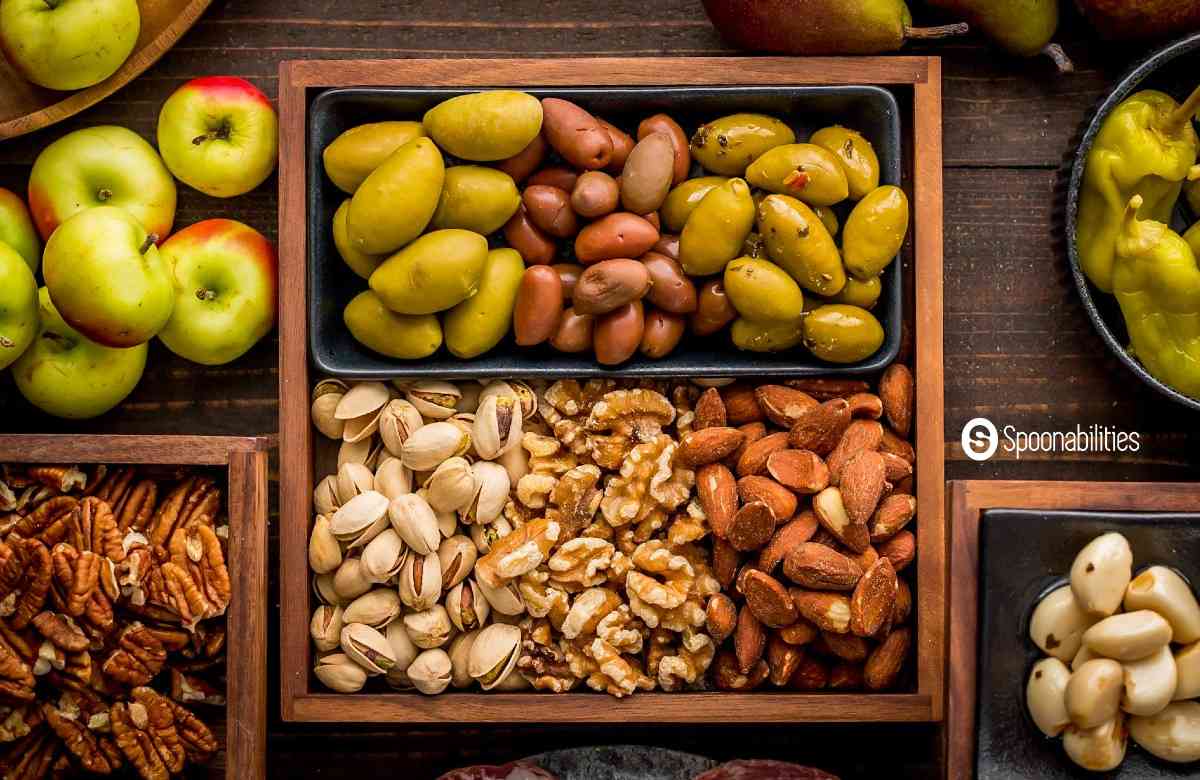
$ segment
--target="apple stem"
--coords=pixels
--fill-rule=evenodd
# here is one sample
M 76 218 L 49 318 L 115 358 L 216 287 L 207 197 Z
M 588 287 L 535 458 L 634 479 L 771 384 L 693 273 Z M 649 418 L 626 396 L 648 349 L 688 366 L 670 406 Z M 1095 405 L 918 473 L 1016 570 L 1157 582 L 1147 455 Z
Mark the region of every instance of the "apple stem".
M 106 202 L 113 197 L 113 193 L 111 189 L 107 188 L 101 188 L 97 193 L 97 198 L 102 202 Z
M 217 297 L 215 291 L 203 288 L 198 288 L 195 293 L 197 298 L 202 301 L 209 301 L 213 300 Z
M 8 338 L 4 336 L 0 336 L 0 347 L 7 348 L 11 348 L 15 346 L 15 342 Z
M 223 119 L 218 127 L 195 137 L 192 141 L 194 145 L 200 145 L 206 141 L 215 140 L 229 141 L 232 133 L 232 128 L 228 119 Z
M 52 10 L 56 9 L 59 4 L 62 0 L 43 0 L 44 4 L 50 9 Z
M 143 244 L 139 250 L 139 254 L 146 254 L 152 246 L 156 244 L 158 240 L 158 236 L 153 233 L 147 234 L 147 236 Z

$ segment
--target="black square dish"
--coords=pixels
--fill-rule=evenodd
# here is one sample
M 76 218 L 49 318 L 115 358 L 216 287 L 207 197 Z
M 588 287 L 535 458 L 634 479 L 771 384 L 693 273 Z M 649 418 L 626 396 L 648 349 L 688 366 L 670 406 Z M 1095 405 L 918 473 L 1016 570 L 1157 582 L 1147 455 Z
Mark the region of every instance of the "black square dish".
M 308 104 L 307 179 L 308 244 L 307 249 L 309 343 L 314 366 L 325 372 L 357 380 L 430 375 L 449 378 L 509 376 L 541 377 L 636 376 L 681 378 L 702 376 L 871 374 L 893 362 L 900 348 L 902 316 L 902 255 L 883 275 L 883 293 L 874 312 L 885 330 L 885 342 L 873 356 L 853 365 L 826 364 L 800 348 L 772 355 L 738 351 L 724 332 L 702 339 L 687 335 L 677 349 L 664 359 L 650 360 L 638 355 L 618 367 L 604 367 L 587 355 L 563 355 L 546 346 L 531 348 L 517 347 L 509 337 L 479 359 L 461 360 L 442 349 L 425 360 L 405 361 L 381 356 L 359 345 L 344 326 L 341 313 L 350 299 L 367 285 L 346 268 L 333 243 L 330 226 L 335 211 L 345 196 L 323 174 L 321 150 L 344 130 L 361 123 L 391 119 L 419 119 L 428 108 L 445 99 L 477 90 L 437 88 L 348 88 L 316 92 Z M 828 87 L 596 88 L 526 89 L 538 97 L 555 96 L 570 99 L 630 132 L 640 119 L 658 112 L 669 112 L 689 132 L 704 122 L 732 113 L 749 111 L 772 114 L 791 124 L 799 139 L 828 124 L 845 124 L 861 131 L 873 144 L 881 163 L 881 184 L 901 184 L 900 114 L 893 93 L 875 86 L 832 86 Z M 840 204 L 835 210 L 843 223 L 850 204 Z
M 1130 740 L 1124 763 L 1114 772 L 1103 774 L 1088 772 L 1072 764 L 1058 739 L 1048 739 L 1036 728 L 1026 710 L 1024 691 L 1030 668 L 1042 655 L 1028 636 L 1029 619 L 1039 597 L 1064 582 L 1077 552 L 1098 535 L 1116 530 L 1129 540 L 1134 556 L 1134 572 L 1157 563 L 1174 567 L 1193 583 L 1200 582 L 1200 514 L 1166 514 L 1122 512 L 1048 511 L 992 509 L 981 512 L 979 550 L 979 621 L 976 773 L 979 780 L 1049 780 L 1105 777 L 1133 780 L 1170 777 L 1198 777 L 1196 764 L 1169 764 L 1149 755 Z

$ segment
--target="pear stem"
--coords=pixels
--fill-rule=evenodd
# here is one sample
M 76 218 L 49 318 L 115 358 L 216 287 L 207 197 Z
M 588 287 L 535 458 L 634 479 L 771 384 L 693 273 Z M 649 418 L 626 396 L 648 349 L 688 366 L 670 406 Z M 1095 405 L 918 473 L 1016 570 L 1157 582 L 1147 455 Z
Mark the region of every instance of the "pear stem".
M 1050 58 L 1055 64 L 1060 74 L 1074 72 L 1074 67 L 1073 63 L 1059 44 L 1055 43 L 1050 43 L 1043 48 L 1041 52 Z
M 51 10 L 55 10 L 58 6 L 62 0 L 43 0 L 44 4 Z
M 905 26 L 903 30 L 904 38 L 914 40 L 934 40 L 966 34 L 969 30 L 969 25 L 965 23 L 955 23 L 945 25 L 925 27 L 915 27 Z
M 15 342 L 7 337 L 0 335 L 0 347 L 5 348 L 11 348 L 15 346 Z
M 1140 232 L 1140 224 L 1137 219 L 1137 213 L 1145 201 L 1141 195 L 1133 195 L 1129 201 L 1124 211 L 1122 218 L 1122 231 L 1126 233 L 1135 235 Z
M 1200 87 L 1197 87 L 1189 96 L 1168 118 L 1164 124 L 1164 129 L 1175 130 L 1182 126 L 1194 116 L 1200 107 Z
M 139 250 L 139 254 L 146 254 L 153 245 L 157 243 L 158 238 L 157 234 L 149 233 Z
M 113 197 L 113 193 L 110 189 L 106 188 L 101 188 L 97 193 L 97 198 L 102 202 L 106 202 Z
M 215 292 L 211 290 L 203 288 L 198 288 L 195 293 L 197 298 L 202 301 L 209 301 L 213 300 L 217 297 Z

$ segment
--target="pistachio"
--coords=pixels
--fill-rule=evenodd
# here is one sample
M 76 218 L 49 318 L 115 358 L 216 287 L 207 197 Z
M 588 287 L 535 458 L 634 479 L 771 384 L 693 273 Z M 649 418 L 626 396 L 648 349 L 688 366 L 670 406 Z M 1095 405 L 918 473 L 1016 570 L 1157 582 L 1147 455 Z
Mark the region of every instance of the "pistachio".
M 490 605 L 480 591 L 474 581 L 468 579 L 453 587 L 446 596 L 445 605 L 451 621 L 456 628 L 461 631 L 467 631 L 482 627 L 486 622 L 491 610 Z
M 369 414 L 376 413 L 391 399 L 391 391 L 383 382 L 362 382 L 350 388 L 340 400 L 335 410 L 335 419 L 350 421 Z
M 384 446 L 392 455 L 399 457 L 404 443 L 412 433 L 424 425 L 421 414 L 413 404 L 403 399 L 394 399 L 384 406 L 380 414 L 378 422 L 378 430 Z
M 448 459 L 439 464 L 425 485 L 428 502 L 433 509 L 444 512 L 454 512 L 470 503 L 478 487 L 475 474 L 470 463 L 464 457 L 456 456 Z
M 538 396 L 529 383 L 522 380 L 510 380 L 509 384 L 512 388 L 522 407 L 523 418 L 527 420 L 531 419 L 538 410 Z
M 355 463 L 347 463 L 338 468 L 337 480 L 337 495 L 340 504 L 345 504 L 358 495 L 374 489 L 374 476 L 372 470 L 361 464 Z
M 444 691 L 449 685 L 452 679 L 452 665 L 449 655 L 442 649 L 429 649 L 419 655 L 410 666 L 407 672 L 409 678 L 416 689 L 420 692 L 427 695 L 436 695 Z
M 342 561 L 342 553 L 341 548 L 337 540 L 331 532 L 329 519 L 322 513 L 316 517 L 310 537 L 308 548 L 308 558 L 310 567 L 314 573 L 323 574 L 336 570 Z
M 375 491 L 367 491 L 354 497 L 344 504 L 335 512 L 330 520 L 331 531 L 337 540 L 348 543 L 351 548 L 363 546 L 387 527 L 389 502 L 386 496 Z
M 474 543 L 466 536 L 459 534 L 443 540 L 437 551 L 442 574 L 442 581 L 441 586 L 443 590 L 448 590 L 464 580 L 473 569 L 477 557 L 477 553 Z
M 474 682 L 468 671 L 469 655 L 475 640 L 480 632 L 476 630 L 459 634 L 451 641 L 448 651 L 452 667 L 452 673 L 451 686 L 457 689 L 469 688 Z
M 341 606 L 321 605 L 315 609 L 310 622 L 310 634 L 316 648 L 319 652 L 330 652 L 339 646 L 341 633 L 343 626 L 343 610 Z
M 408 607 L 417 611 L 424 611 L 436 604 L 442 592 L 442 578 L 440 562 L 436 552 L 423 555 L 409 555 L 399 574 L 399 598 Z
M 312 589 L 318 600 L 325 604 L 335 605 L 339 604 L 343 601 L 334 587 L 335 576 L 332 572 L 325 574 L 321 574 L 313 578 L 312 585 Z
M 361 558 L 346 558 L 333 576 L 332 585 L 336 598 L 333 603 L 348 603 L 369 590 L 373 584 L 370 578 L 363 569 Z
M 339 450 L 338 459 L 338 469 L 347 462 L 360 463 L 373 469 L 383 445 L 372 436 L 355 442 L 343 442 Z
M 490 524 L 474 524 L 469 527 L 469 534 L 476 547 L 479 555 L 487 555 L 491 550 L 492 545 L 512 532 L 513 528 L 507 518 L 500 517 Z
M 415 471 L 430 471 L 446 459 L 466 453 L 470 445 L 470 437 L 458 426 L 450 422 L 443 421 L 429 424 L 418 429 L 405 441 L 401 451 L 401 459 L 404 465 Z
M 340 693 L 353 693 L 361 690 L 367 679 L 367 672 L 347 655 L 343 653 L 334 653 L 322 657 L 317 660 L 314 667 L 314 673 L 320 682 L 330 689 Z
M 477 410 L 488 398 L 493 396 L 517 398 L 516 392 L 509 381 L 497 379 L 488 381 L 481 386 L 478 392 L 477 399 L 474 410 Z
M 454 512 L 446 512 L 438 510 L 434 510 L 442 540 L 458 534 L 460 530 L 458 520 L 458 515 Z
M 412 473 L 397 457 L 387 457 L 377 466 L 374 477 L 374 485 L 376 490 L 384 494 L 390 500 L 402 495 L 412 493 L 413 477 Z
M 485 582 L 475 581 L 478 588 L 495 612 L 500 615 L 513 616 L 522 615 L 525 611 L 525 604 L 516 581 L 510 581 L 496 588 L 489 587 Z
M 483 386 L 480 381 L 474 382 L 465 382 L 459 385 L 458 388 L 461 394 L 455 406 L 457 412 L 472 412 L 478 407 Z
M 395 673 L 404 673 L 420 652 L 409 636 L 402 620 L 396 620 L 388 624 L 384 632 L 387 639 L 392 648 L 397 663 L 389 672 L 389 678 Z
M 491 523 L 499 517 L 509 497 L 510 489 L 512 484 L 507 471 L 501 465 L 488 461 L 476 461 L 471 467 L 476 485 L 475 493 L 462 512 L 463 522 L 468 524 Z
M 475 415 L 472 413 L 458 413 L 445 421 L 458 428 L 467 437 L 468 443 L 464 452 L 459 454 L 464 455 L 470 461 L 478 460 L 480 457 L 472 437 L 475 420 Z
M 442 538 L 436 517 L 428 502 L 419 494 L 407 494 L 396 497 L 388 504 L 386 514 L 394 528 L 406 544 L 418 555 L 426 555 L 437 550 Z
M 519 444 L 522 434 L 523 421 L 521 404 L 515 396 L 492 395 L 482 401 L 475 417 L 472 435 L 475 447 L 481 458 L 491 460 Z
M 348 623 L 361 623 L 377 629 L 382 628 L 400 616 L 402 609 L 398 593 L 390 588 L 374 588 L 353 600 L 345 609 L 344 621 Z
M 314 490 L 313 499 L 314 506 L 318 514 L 330 516 L 341 506 L 337 491 L 337 479 L 335 475 L 328 475 L 319 482 Z
M 386 582 L 399 573 L 408 557 L 408 549 L 393 528 L 386 528 L 381 532 L 364 547 L 361 556 L 362 565 L 366 575 L 375 582 Z
M 339 398 L 346 393 L 349 387 L 344 381 L 337 379 L 325 379 L 320 381 L 314 386 L 311 397 L 314 401 L 318 398 L 325 395 L 337 395 Z
M 314 425 L 322 434 L 331 439 L 342 439 L 346 421 L 337 419 L 334 415 L 335 410 L 342 396 L 337 393 L 327 393 L 313 399 L 310 409 L 311 418 Z
M 452 626 L 446 610 L 442 605 L 438 604 L 426 610 L 404 614 L 403 621 L 406 630 L 415 645 L 423 650 L 443 646 L 449 639 L 452 630 Z
M 529 452 L 522 446 L 509 448 L 497 458 L 496 462 L 506 470 L 511 484 L 516 485 L 522 477 L 530 473 L 529 462 Z
M 481 686 L 485 691 L 496 687 L 514 670 L 519 656 L 522 630 L 515 626 L 503 624 L 492 624 L 482 630 L 471 647 L 468 660 L 468 672 Z
M 1132 552 L 1126 537 L 1114 532 L 1104 534 L 1092 540 L 1076 556 L 1070 571 L 1070 586 L 1080 607 L 1086 612 L 1096 617 L 1104 617 L 1114 614 L 1120 606 L 1131 579 Z
M 382 408 L 365 414 L 359 417 L 344 421 L 342 441 L 353 443 L 365 440 L 371 439 L 378 430 L 380 416 Z
M 521 673 L 510 673 L 505 677 L 491 690 L 495 692 L 515 692 L 528 690 L 532 688 L 531 684 Z
M 462 395 L 461 390 L 455 385 L 449 382 L 433 380 L 423 380 L 411 384 L 405 391 L 405 396 L 412 405 L 426 418 L 437 420 L 447 419 L 455 413 L 457 404 Z
M 365 669 L 370 674 L 384 674 L 395 665 L 396 660 L 390 644 L 384 636 L 376 629 L 362 623 L 347 623 L 343 628 L 341 635 L 341 648 L 346 655 Z

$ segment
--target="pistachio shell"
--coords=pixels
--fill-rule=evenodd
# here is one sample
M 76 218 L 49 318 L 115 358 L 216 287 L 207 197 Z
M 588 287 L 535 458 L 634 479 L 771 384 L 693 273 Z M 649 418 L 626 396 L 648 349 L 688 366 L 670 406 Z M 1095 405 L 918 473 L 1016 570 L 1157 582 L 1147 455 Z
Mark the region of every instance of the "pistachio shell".
M 480 591 L 474 581 L 467 579 L 452 588 L 446 597 L 445 606 L 453 625 L 460 631 L 467 631 L 482 627 L 486 623 L 491 610 L 490 605 Z
M 452 678 L 452 663 L 448 654 L 439 648 L 425 650 L 413 662 L 408 669 L 407 674 L 414 687 L 420 692 L 427 695 L 436 695 L 441 693 L 450 685 Z
M 361 623 L 379 629 L 390 623 L 400 615 L 402 610 L 399 596 L 395 590 L 388 588 L 374 588 L 353 600 L 345 609 L 343 620 L 348 623 Z
M 311 418 L 314 425 L 323 435 L 331 439 L 342 439 L 345 421 L 337 419 L 334 415 L 335 410 L 342 397 L 339 393 L 326 393 L 315 398 L 312 403 L 310 409 Z
M 500 684 L 515 668 L 519 655 L 522 630 L 515 626 L 497 623 L 490 625 L 482 630 L 471 648 L 468 661 L 468 674 L 479 682 L 483 690 L 489 690 Z
M 508 474 L 511 485 L 516 485 L 522 477 L 530 473 L 528 452 L 521 446 L 508 449 L 499 456 L 495 462 L 503 467 Z
M 439 530 L 436 516 L 427 501 L 419 494 L 406 494 L 393 499 L 387 507 L 387 515 L 393 527 L 408 546 L 418 555 L 426 555 L 437 550 L 442 537 Z
M 346 393 L 349 387 L 344 381 L 330 378 L 321 380 L 314 386 L 311 397 L 314 400 L 324 395 L 331 394 L 335 394 L 340 397 Z
M 360 557 L 365 574 L 375 582 L 386 582 L 399 573 L 408 556 L 408 549 L 393 528 L 385 528 L 364 547 Z
M 405 391 L 405 396 L 409 402 L 413 404 L 424 417 L 437 420 L 444 420 L 453 415 L 456 410 L 457 403 L 462 394 L 457 386 L 449 382 L 434 380 L 422 380 L 410 384 Z
M 424 611 L 414 612 L 404 615 L 403 620 L 405 628 L 413 642 L 418 648 L 427 649 L 443 646 L 448 640 L 453 629 L 446 611 L 442 605 L 438 604 Z
M 525 604 L 515 581 L 508 582 L 497 588 L 493 588 L 480 581 L 476 581 L 477 586 L 493 609 L 498 615 L 516 616 L 525 613 Z
M 491 460 L 497 457 L 507 450 L 519 445 L 522 436 L 523 414 L 519 399 L 513 396 L 492 395 L 482 400 L 475 416 L 472 437 L 476 450 L 482 459 Z
M 475 493 L 462 515 L 463 522 L 468 524 L 483 523 L 491 523 L 499 517 L 508 500 L 511 484 L 508 472 L 501 465 L 488 461 L 478 461 L 471 465 L 476 485 Z
M 479 630 L 473 630 L 465 633 L 460 633 L 451 641 L 448 651 L 452 666 L 452 675 L 451 686 L 457 689 L 467 689 L 475 682 L 468 672 L 469 655 L 473 644 L 479 633 Z
M 506 396 L 516 398 L 521 407 L 524 419 L 530 419 L 537 409 L 538 404 L 537 395 L 527 382 L 520 380 L 494 380 L 487 383 L 480 392 L 477 406 L 481 405 L 486 398 L 492 396 Z
M 308 558 L 310 567 L 315 573 L 322 574 L 334 571 L 339 567 L 342 561 L 342 552 L 338 542 L 331 532 L 328 518 L 324 515 L 318 515 L 315 519 L 308 546 Z
M 337 406 L 335 412 L 335 418 L 342 420 L 352 420 L 378 411 L 386 404 L 391 397 L 391 391 L 383 382 L 362 382 L 350 388 L 344 395 Z
M 315 648 L 320 652 L 330 652 L 339 646 L 341 633 L 343 626 L 343 610 L 341 606 L 320 605 L 314 611 L 310 624 L 310 634 L 313 640 Z
M 471 465 L 464 457 L 458 456 L 449 458 L 438 465 L 425 486 L 427 501 L 434 510 L 444 512 L 454 512 L 470 503 L 477 490 L 476 477 Z
M 392 648 L 397 663 L 390 672 L 405 672 L 409 666 L 421 651 L 413 643 L 406 630 L 402 620 L 396 620 L 387 625 L 384 634 Z
M 332 533 L 339 541 L 348 542 L 351 547 L 364 545 L 385 528 L 387 523 L 389 501 L 386 496 L 375 491 L 367 491 L 352 498 L 336 511 L 330 521 Z
M 372 470 L 361 464 L 355 463 L 346 463 L 339 468 L 336 480 L 337 490 L 337 496 L 340 504 L 345 504 L 358 495 L 374 489 L 374 477 Z
M 458 386 L 458 388 L 461 394 L 455 406 L 457 412 L 474 412 L 478 406 L 483 386 L 477 382 L 465 382 Z
M 347 463 L 360 463 L 373 469 L 383 445 L 372 436 L 355 442 L 343 442 L 339 450 L 338 459 L 338 468 Z
M 412 473 L 397 457 L 388 457 L 377 467 L 374 477 L 375 489 L 384 494 L 390 501 L 401 495 L 412 493 L 413 477 Z
M 368 676 L 367 672 L 347 655 L 343 653 L 335 653 L 318 658 L 314 667 L 314 674 L 323 685 L 339 693 L 353 693 L 361 690 Z
M 493 544 L 500 539 L 508 535 L 513 530 L 510 522 L 505 517 L 499 517 L 491 524 L 475 524 L 468 527 L 469 534 L 476 547 L 478 553 L 482 556 L 489 553 Z
M 426 555 L 409 555 L 399 574 L 399 598 L 406 606 L 416 611 L 423 611 L 431 608 L 436 604 L 442 593 L 442 573 L 438 555 L 434 552 Z
M 343 652 L 351 659 L 360 665 L 370 674 L 384 674 L 395 665 L 396 660 L 390 644 L 384 636 L 376 629 L 362 623 L 347 623 L 343 628 L 340 642 Z
M 401 459 L 404 465 L 415 471 L 430 471 L 446 459 L 466 453 L 471 444 L 471 437 L 455 424 L 443 421 L 432 423 L 416 430 L 404 443 L 401 453 Z
M 369 590 L 373 584 L 363 569 L 361 560 L 357 558 L 347 558 L 334 574 L 332 584 L 336 599 L 331 603 L 348 603 Z
M 381 411 L 378 423 L 378 430 L 384 446 L 392 454 L 398 457 L 401 453 L 403 444 L 413 432 L 423 426 L 424 422 L 420 413 L 412 403 L 403 399 L 392 399 Z
M 314 489 L 313 498 L 314 506 L 318 514 L 330 516 L 340 507 L 341 502 L 338 496 L 336 475 L 328 475 L 321 480 Z
M 442 541 L 437 553 L 442 573 L 442 589 L 448 590 L 464 580 L 471 572 L 477 559 L 477 551 L 473 542 L 467 537 L 461 534 L 452 536 Z
M 312 589 L 314 594 L 322 603 L 332 605 L 339 604 L 343 601 L 334 587 L 335 577 L 336 576 L 332 573 L 318 575 L 312 579 Z
M 354 443 L 372 437 L 378 430 L 380 415 L 380 409 L 358 417 L 345 421 L 342 435 L 343 441 Z

